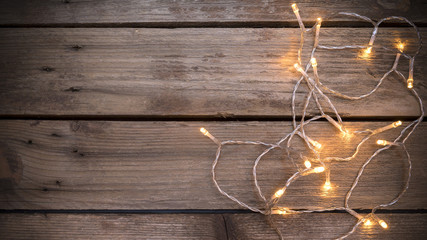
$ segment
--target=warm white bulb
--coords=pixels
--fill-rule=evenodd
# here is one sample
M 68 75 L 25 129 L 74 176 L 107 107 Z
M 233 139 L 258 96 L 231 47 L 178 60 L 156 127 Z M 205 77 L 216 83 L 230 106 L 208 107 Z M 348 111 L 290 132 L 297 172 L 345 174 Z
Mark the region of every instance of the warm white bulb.
M 315 173 L 320 173 L 325 171 L 325 168 L 323 167 L 318 167 L 314 168 L 314 170 Z
M 319 18 L 317 18 L 317 27 L 320 27 L 322 22 L 322 20 L 319 16 Z
M 413 84 L 414 80 L 412 78 L 408 78 L 407 81 L 407 87 L 408 89 L 412 89 L 413 88 Z
M 302 72 L 303 70 L 297 62 L 296 64 L 295 62 L 294 67 L 297 71 Z
M 317 67 L 317 62 L 316 58 L 311 58 L 311 63 L 313 67 Z
M 331 188 L 331 183 L 328 181 L 326 181 L 323 187 L 325 190 L 330 190 Z
M 292 8 L 294 12 L 298 12 L 299 10 L 297 4 L 293 3 L 295 4 L 292 4 Z
M 273 195 L 277 198 L 281 197 L 284 193 L 284 190 L 282 189 L 279 190 Z
M 315 141 L 311 142 L 315 148 L 320 149 L 322 148 L 322 146 L 319 142 Z
M 399 51 L 403 52 L 404 48 L 405 45 L 403 43 L 399 43 L 398 46 Z
M 402 121 L 397 121 L 393 123 L 393 127 L 395 128 L 401 125 L 402 125 Z
M 365 219 L 364 221 L 364 225 L 369 226 L 373 225 L 372 224 L 372 223 L 369 219 Z
M 389 227 L 388 226 L 386 222 L 382 220 L 378 220 L 380 221 L 377 223 L 381 224 L 379 225 L 385 229 Z
M 201 132 L 205 135 L 207 135 L 209 133 L 206 129 L 202 127 L 201 129 L 200 127 L 200 132 Z
M 306 160 L 304 163 L 305 167 L 307 168 L 311 168 L 312 165 L 310 161 Z

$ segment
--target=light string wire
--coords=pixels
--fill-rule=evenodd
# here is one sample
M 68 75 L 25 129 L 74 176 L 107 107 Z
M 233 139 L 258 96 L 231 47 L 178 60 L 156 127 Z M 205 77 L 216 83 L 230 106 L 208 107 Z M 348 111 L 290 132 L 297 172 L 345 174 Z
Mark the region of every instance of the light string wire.
M 413 88 L 413 72 L 415 57 L 419 54 L 422 44 L 421 35 L 414 23 L 403 17 L 392 16 L 384 18 L 376 22 L 367 17 L 354 13 L 340 12 L 339 14 L 358 18 L 371 23 L 374 27 L 368 45 L 325 46 L 319 44 L 319 39 L 322 19 L 318 18 L 314 26 L 310 29 L 306 29 L 299 14 L 299 10 L 296 4 L 292 4 L 292 8 L 298 21 L 301 32 L 301 37 L 298 52 L 298 59 L 294 67 L 301 75 L 294 87 L 291 98 L 293 131 L 289 133 L 275 143 L 267 143 L 259 141 L 241 141 L 229 140 L 221 141 L 216 138 L 204 128 L 199 129 L 203 134 L 208 137 L 218 146 L 215 158 L 212 165 L 212 181 L 220 193 L 241 206 L 254 212 L 258 212 L 267 216 L 270 224 L 282 240 L 284 236 L 271 217 L 272 214 L 304 213 L 322 212 L 336 210 L 348 212 L 358 220 L 349 232 L 336 239 L 343 239 L 354 233 L 361 224 L 371 225 L 376 221 L 382 228 L 388 228 L 387 223 L 374 214 L 378 209 L 388 207 L 396 203 L 408 189 L 411 176 L 412 164 L 410 155 L 405 145 L 406 141 L 422 121 L 424 116 L 424 109 L 422 100 Z M 369 139 L 379 133 L 401 126 L 402 122 L 398 121 L 374 130 L 368 129 L 350 132 L 345 128 L 338 111 L 324 91 L 342 99 L 357 100 L 365 98 L 376 92 L 386 78 L 394 71 L 406 84 L 408 89 L 418 101 L 420 112 L 420 116 L 401 131 L 399 136 L 392 141 L 378 140 L 377 144 L 382 146 L 365 160 L 345 197 L 343 207 L 319 208 L 310 208 L 303 210 L 296 210 L 283 207 L 277 205 L 289 186 L 300 178 L 315 173 L 325 173 L 326 179 L 324 187 L 329 190 L 331 186 L 330 179 L 330 169 L 333 162 L 347 162 L 356 158 L 362 145 Z M 322 83 L 318 74 L 317 61 L 314 55 L 317 49 L 333 50 L 356 49 L 362 49 L 366 54 L 370 54 L 373 49 L 382 49 L 396 53 L 396 57 L 392 67 L 379 80 L 373 89 L 366 93 L 359 96 L 350 96 L 329 88 Z M 373 207 L 370 213 L 363 216 L 349 206 L 349 201 L 366 168 L 379 153 L 395 147 L 400 147 L 406 155 L 407 167 L 407 174 L 404 185 L 396 197 L 390 201 Z M 231 195 L 222 189 L 216 180 L 216 167 L 220 158 L 222 149 L 226 145 L 261 145 L 267 147 L 254 161 L 252 174 L 257 193 L 264 203 L 264 208 L 251 206 Z M 307 135 L 304 129 L 309 123 L 324 118 L 339 130 L 344 138 L 349 138 L 356 134 L 367 134 L 357 145 L 355 151 L 349 157 L 329 157 L 321 158 L 319 153 L 322 145 Z M 262 158 L 272 150 L 277 148 L 282 148 L 286 150 L 287 156 L 298 170 L 269 198 L 264 195 L 259 185 L 257 175 L 257 167 Z M 374 44 L 381 23 L 390 20 L 398 20 L 408 23 L 417 32 L 418 46 L 414 56 L 404 53 L 404 44 L 397 45 L 398 50 L 391 48 Z M 310 159 L 300 154 L 300 161 L 304 161 L 305 169 L 300 166 L 291 154 L 293 150 L 291 146 L 292 141 L 295 136 L 300 137 L 315 157 Z M 306 96 L 300 121 L 296 122 L 296 92 L 304 82 L 309 90 Z M 305 35 L 314 31 L 314 43 L 311 50 L 310 59 L 303 68 L 301 56 L 304 44 Z M 401 55 L 409 60 L 409 73 L 407 79 L 397 68 Z M 320 114 L 306 120 L 307 108 L 312 98 Z M 326 114 L 321 104 L 321 100 L 333 111 L 334 117 Z M 307 72 L 312 67 L 314 77 L 309 76 Z

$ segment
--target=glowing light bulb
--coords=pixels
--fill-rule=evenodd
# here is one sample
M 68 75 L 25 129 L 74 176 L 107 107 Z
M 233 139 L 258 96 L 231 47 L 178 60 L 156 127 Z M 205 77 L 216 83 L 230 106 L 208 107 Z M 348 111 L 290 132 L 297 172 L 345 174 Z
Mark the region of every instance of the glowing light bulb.
M 413 84 L 414 80 L 412 78 L 408 78 L 407 81 L 407 87 L 408 89 L 412 89 L 413 88 Z
M 316 58 L 311 58 L 311 65 L 314 67 L 312 68 L 317 67 L 317 62 Z
M 292 4 L 292 8 L 294 12 L 295 13 L 299 11 L 297 4 L 293 3 L 295 4 Z
M 320 149 L 322 148 L 322 144 L 321 144 L 318 142 L 314 140 L 310 139 L 309 140 L 310 144 L 314 146 L 315 148 L 319 150 Z
M 277 198 L 281 197 L 284 193 L 284 190 L 282 189 L 279 190 L 273 195 Z
M 277 212 L 278 214 L 283 215 L 287 213 L 285 210 L 277 210 Z
M 393 123 L 393 127 L 395 128 L 401 125 L 402 125 L 402 121 L 397 121 Z
M 219 145 L 221 144 L 219 140 L 218 140 L 212 135 L 204 128 L 202 128 L 204 127 L 200 128 L 200 132 L 204 135 L 208 137 L 214 142 Z
M 307 168 L 311 168 L 312 165 L 310 161 L 306 160 L 304 163 L 305 167 Z
M 379 225 L 385 229 L 389 228 L 388 227 L 387 223 L 385 221 L 381 220 L 380 219 L 378 223 L 381 224 Z
M 276 209 L 272 209 L 271 214 L 278 214 L 283 215 L 288 213 L 288 209 L 286 208 L 274 208 Z
M 373 225 L 372 224 L 372 223 L 369 219 L 365 219 L 364 221 L 364 225 L 369 226 Z
M 296 64 L 295 62 L 294 67 L 297 71 L 302 72 L 303 70 L 297 62 Z
M 322 22 L 322 20 L 319 16 L 319 18 L 317 18 L 317 26 L 320 27 Z
M 350 139 L 351 137 L 352 139 L 353 134 L 350 132 L 346 130 L 342 130 L 341 133 L 342 138 L 344 138 L 346 140 Z
M 206 129 L 202 127 L 201 129 L 200 127 L 200 132 L 202 132 L 205 136 L 210 133 L 206 130 Z
M 320 173 L 325 171 L 325 168 L 323 167 L 318 167 L 314 168 L 314 170 L 315 173 Z
M 388 141 L 384 140 L 377 140 L 376 144 L 377 143 L 379 145 L 383 145 L 384 146 L 388 145 Z
M 365 51 L 366 54 L 370 54 L 372 49 L 372 47 L 368 47 Z
M 397 121 L 384 127 L 379 128 L 373 131 L 372 134 L 376 134 L 386 131 L 390 129 L 395 128 L 401 125 L 402 125 L 402 121 Z
M 325 190 L 330 190 L 331 189 L 331 185 L 330 181 L 326 181 L 323 187 Z
M 402 43 L 398 43 L 397 47 L 399 50 L 399 51 L 403 52 L 404 48 L 405 45 Z

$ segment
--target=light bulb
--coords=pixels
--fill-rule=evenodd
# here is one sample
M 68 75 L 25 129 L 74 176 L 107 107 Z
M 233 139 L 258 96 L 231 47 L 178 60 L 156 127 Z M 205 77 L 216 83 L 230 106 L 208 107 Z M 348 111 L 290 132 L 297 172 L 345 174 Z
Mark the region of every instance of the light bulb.
M 403 52 L 404 48 L 405 45 L 403 43 L 399 43 L 397 46 L 399 50 L 399 51 Z
M 382 220 L 378 220 L 380 221 L 377 223 L 381 224 L 379 225 L 385 229 L 389 227 L 388 226 L 386 222 Z
M 303 70 L 297 62 L 296 64 L 295 62 L 294 67 L 297 71 L 302 72 Z
M 397 121 L 393 123 L 393 127 L 395 128 L 401 125 L 402 125 L 402 121 Z
M 323 187 L 325 190 L 330 190 L 331 189 L 331 185 L 330 181 L 326 181 Z
M 282 189 L 279 190 L 273 195 L 277 198 L 281 197 L 284 193 L 284 190 Z
M 368 47 L 365 51 L 366 54 L 370 54 L 372 49 L 372 47 Z
M 282 210 L 277 210 L 277 213 L 282 215 L 288 213 L 286 211 Z
M 204 128 L 202 128 L 204 127 L 200 128 L 200 132 L 204 135 L 211 139 L 214 142 L 219 145 L 221 145 L 220 141 L 217 139 L 212 135 Z
M 278 214 L 283 215 L 288 213 L 288 209 L 286 208 L 275 208 L 271 210 L 271 214 Z
M 314 69 L 314 67 L 317 67 L 317 62 L 316 58 L 311 58 L 311 63 Z
M 414 80 L 412 78 L 408 78 L 407 81 L 407 87 L 408 89 L 412 89 L 413 88 L 413 84 Z
M 352 138 L 353 134 L 346 130 L 342 130 L 341 133 L 342 138 L 345 138 L 343 139 L 348 140 Z
M 385 140 L 377 140 L 377 142 L 375 142 L 379 145 L 381 145 L 385 146 L 389 144 L 389 142 Z
M 319 16 L 319 18 L 317 18 L 317 23 L 316 28 L 318 28 L 318 30 L 321 26 L 322 20 Z
M 320 173 L 325 171 L 325 168 L 323 167 L 318 167 L 314 168 L 314 170 L 315 173 Z
M 305 167 L 307 168 L 311 168 L 312 165 L 310 161 L 306 160 L 304 163 Z
M 294 12 L 295 13 L 299 11 L 297 4 L 293 3 L 295 4 L 292 4 L 292 8 Z
M 312 140 L 309 142 L 317 149 L 321 149 L 322 148 L 322 144 L 319 143 L 319 142 Z
M 201 129 L 200 127 L 200 132 L 202 132 L 205 136 L 209 134 L 209 133 L 206 129 L 202 127 Z
M 364 221 L 364 225 L 369 226 L 373 225 L 372 224 L 372 223 L 369 219 L 365 219 Z

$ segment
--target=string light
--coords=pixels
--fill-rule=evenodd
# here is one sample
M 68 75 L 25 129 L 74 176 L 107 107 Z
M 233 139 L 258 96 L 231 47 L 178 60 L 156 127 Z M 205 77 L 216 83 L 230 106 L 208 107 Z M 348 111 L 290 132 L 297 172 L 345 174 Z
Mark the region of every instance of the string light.
M 377 145 L 387 146 L 385 145 L 392 145 L 392 143 L 388 141 L 384 140 L 377 140 L 376 144 L 377 142 Z
M 331 188 L 331 183 L 328 181 L 326 181 L 323 187 L 325 190 L 330 190 Z
M 412 78 L 408 78 L 407 83 L 407 88 L 412 89 L 413 87 L 413 79 Z
M 304 163 L 305 167 L 307 168 L 311 168 L 312 165 L 310 161 L 306 160 Z
M 284 194 L 284 190 L 282 189 L 280 189 L 276 192 L 275 192 L 274 196 L 275 198 L 279 198 Z
M 378 221 L 380 222 L 378 222 L 382 228 L 387 229 L 388 227 L 387 223 L 385 221 L 381 220 Z
M 205 136 L 209 137 L 212 141 L 220 145 L 221 143 L 212 135 L 204 128 L 202 128 L 204 127 L 200 128 L 200 132 L 202 132 Z
M 325 171 L 325 168 L 323 167 L 318 167 L 314 168 L 314 170 L 315 173 L 320 173 Z
M 412 166 L 410 156 L 405 146 L 405 142 L 423 120 L 424 112 L 422 100 L 414 89 L 413 78 L 414 60 L 421 47 L 421 36 L 415 25 L 405 18 L 396 16 L 384 18 L 376 22 L 367 17 L 352 13 L 341 12 L 340 14 L 370 22 L 374 27 L 368 45 L 356 45 L 336 46 L 318 45 L 322 19 L 318 18 L 314 26 L 306 30 L 300 16 L 298 6 L 294 3 L 292 9 L 298 21 L 301 32 L 301 41 L 297 56 L 297 62 L 293 66 L 301 75 L 294 88 L 291 101 L 293 120 L 293 130 L 275 143 L 268 143 L 257 141 L 238 141 L 232 140 L 220 141 L 211 135 L 204 127 L 199 130 L 218 145 L 216 156 L 212 164 L 212 179 L 219 192 L 231 200 L 243 207 L 265 215 L 321 212 L 337 210 L 345 211 L 359 220 L 346 234 L 337 239 L 343 239 L 353 234 L 361 223 L 366 226 L 370 226 L 377 222 L 384 229 L 388 228 L 387 223 L 373 214 L 377 209 L 391 206 L 399 200 L 408 188 L 410 179 Z M 396 73 L 406 84 L 419 103 L 420 115 L 416 120 L 406 126 L 392 142 L 380 139 L 375 142 L 381 146 L 372 155 L 365 159 L 344 199 L 344 206 L 340 206 L 328 208 L 311 207 L 304 210 L 295 210 L 276 206 L 283 197 L 289 186 L 300 178 L 316 172 L 321 178 L 325 173 L 326 180 L 323 186 L 325 190 L 331 189 L 330 172 L 332 162 L 352 161 L 356 157 L 360 147 L 369 139 L 375 135 L 402 125 L 400 120 L 374 130 L 349 131 L 345 129 L 340 115 L 331 100 L 323 91 L 327 92 L 339 98 L 350 100 L 359 100 L 374 94 L 383 82 L 392 72 Z M 412 57 L 403 52 L 405 46 L 402 42 L 396 46 L 398 50 L 393 66 L 378 81 L 377 85 L 370 92 L 357 96 L 349 96 L 329 88 L 323 84 L 318 73 L 318 63 L 314 55 L 317 49 L 330 50 L 363 49 L 366 55 L 371 53 L 380 24 L 390 20 L 397 20 L 406 22 L 415 29 L 418 39 L 418 49 Z M 393 145 L 401 147 L 406 154 L 408 163 L 406 179 L 401 190 L 395 198 L 388 202 L 375 206 L 368 215 L 364 217 L 349 206 L 349 201 L 367 165 L 380 153 L 389 149 Z M 258 195 L 263 202 L 262 208 L 249 205 L 226 192 L 221 188 L 216 179 L 216 166 L 220 158 L 222 147 L 226 145 L 243 145 L 241 144 L 256 145 L 261 145 L 267 148 L 255 159 L 252 172 L 254 184 Z M 299 164 L 295 164 L 297 171 L 269 198 L 265 196 L 258 183 L 257 170 L 258 164 L 267 153 L 278 148 L 282 148 L 288 150 L 288 157 L 291 162 L 304 161 L 305 168 L 298 168 Z M 365 135 L 357 145 L 355 152 L 350 157 L 321 157 L 320 152 L 322 145 L 308 136 L 304 129 L 305 126 L 323 117 L 337 129 L 344 138 L 348 138 L 354 134 Z M 300 159 L 295 159 L 289 152 L 291 148 L 294 137 L 301 137 L 311 152 L 316 157 L 308 159 L 300 152 Z M 301 113 L 302 118 L 298 125 L 296 119 L 296 94 L 299 87 L 304 80 L 309 90 Z M 301 54 L 306 34 L 315 30 L 312 51 L 308 62 L 303 64 Z M 409 59 L 409 73 L 407 79 L 397 68 L 401 56 Z M 313 99 L 320 114 L 305 120 L 308 106 Z M 332 110 L 333 115 L 326 113 L 323 109 L 325 105 Z M 281 239 L 285 239 L 279 228 L 274 227 Z M 313 68 L 313 77 L 308 74 L 309 67 Z M 397 51 L 377 45 L 376 48 L 382 48 L 389 51 Z M 318 166 L 312 168 L 312 162 Z
M 365 220 L 364 221 L 364 225 L 369 226 L 373 225 L 372 224 L 371 220 L 367 219 Z

